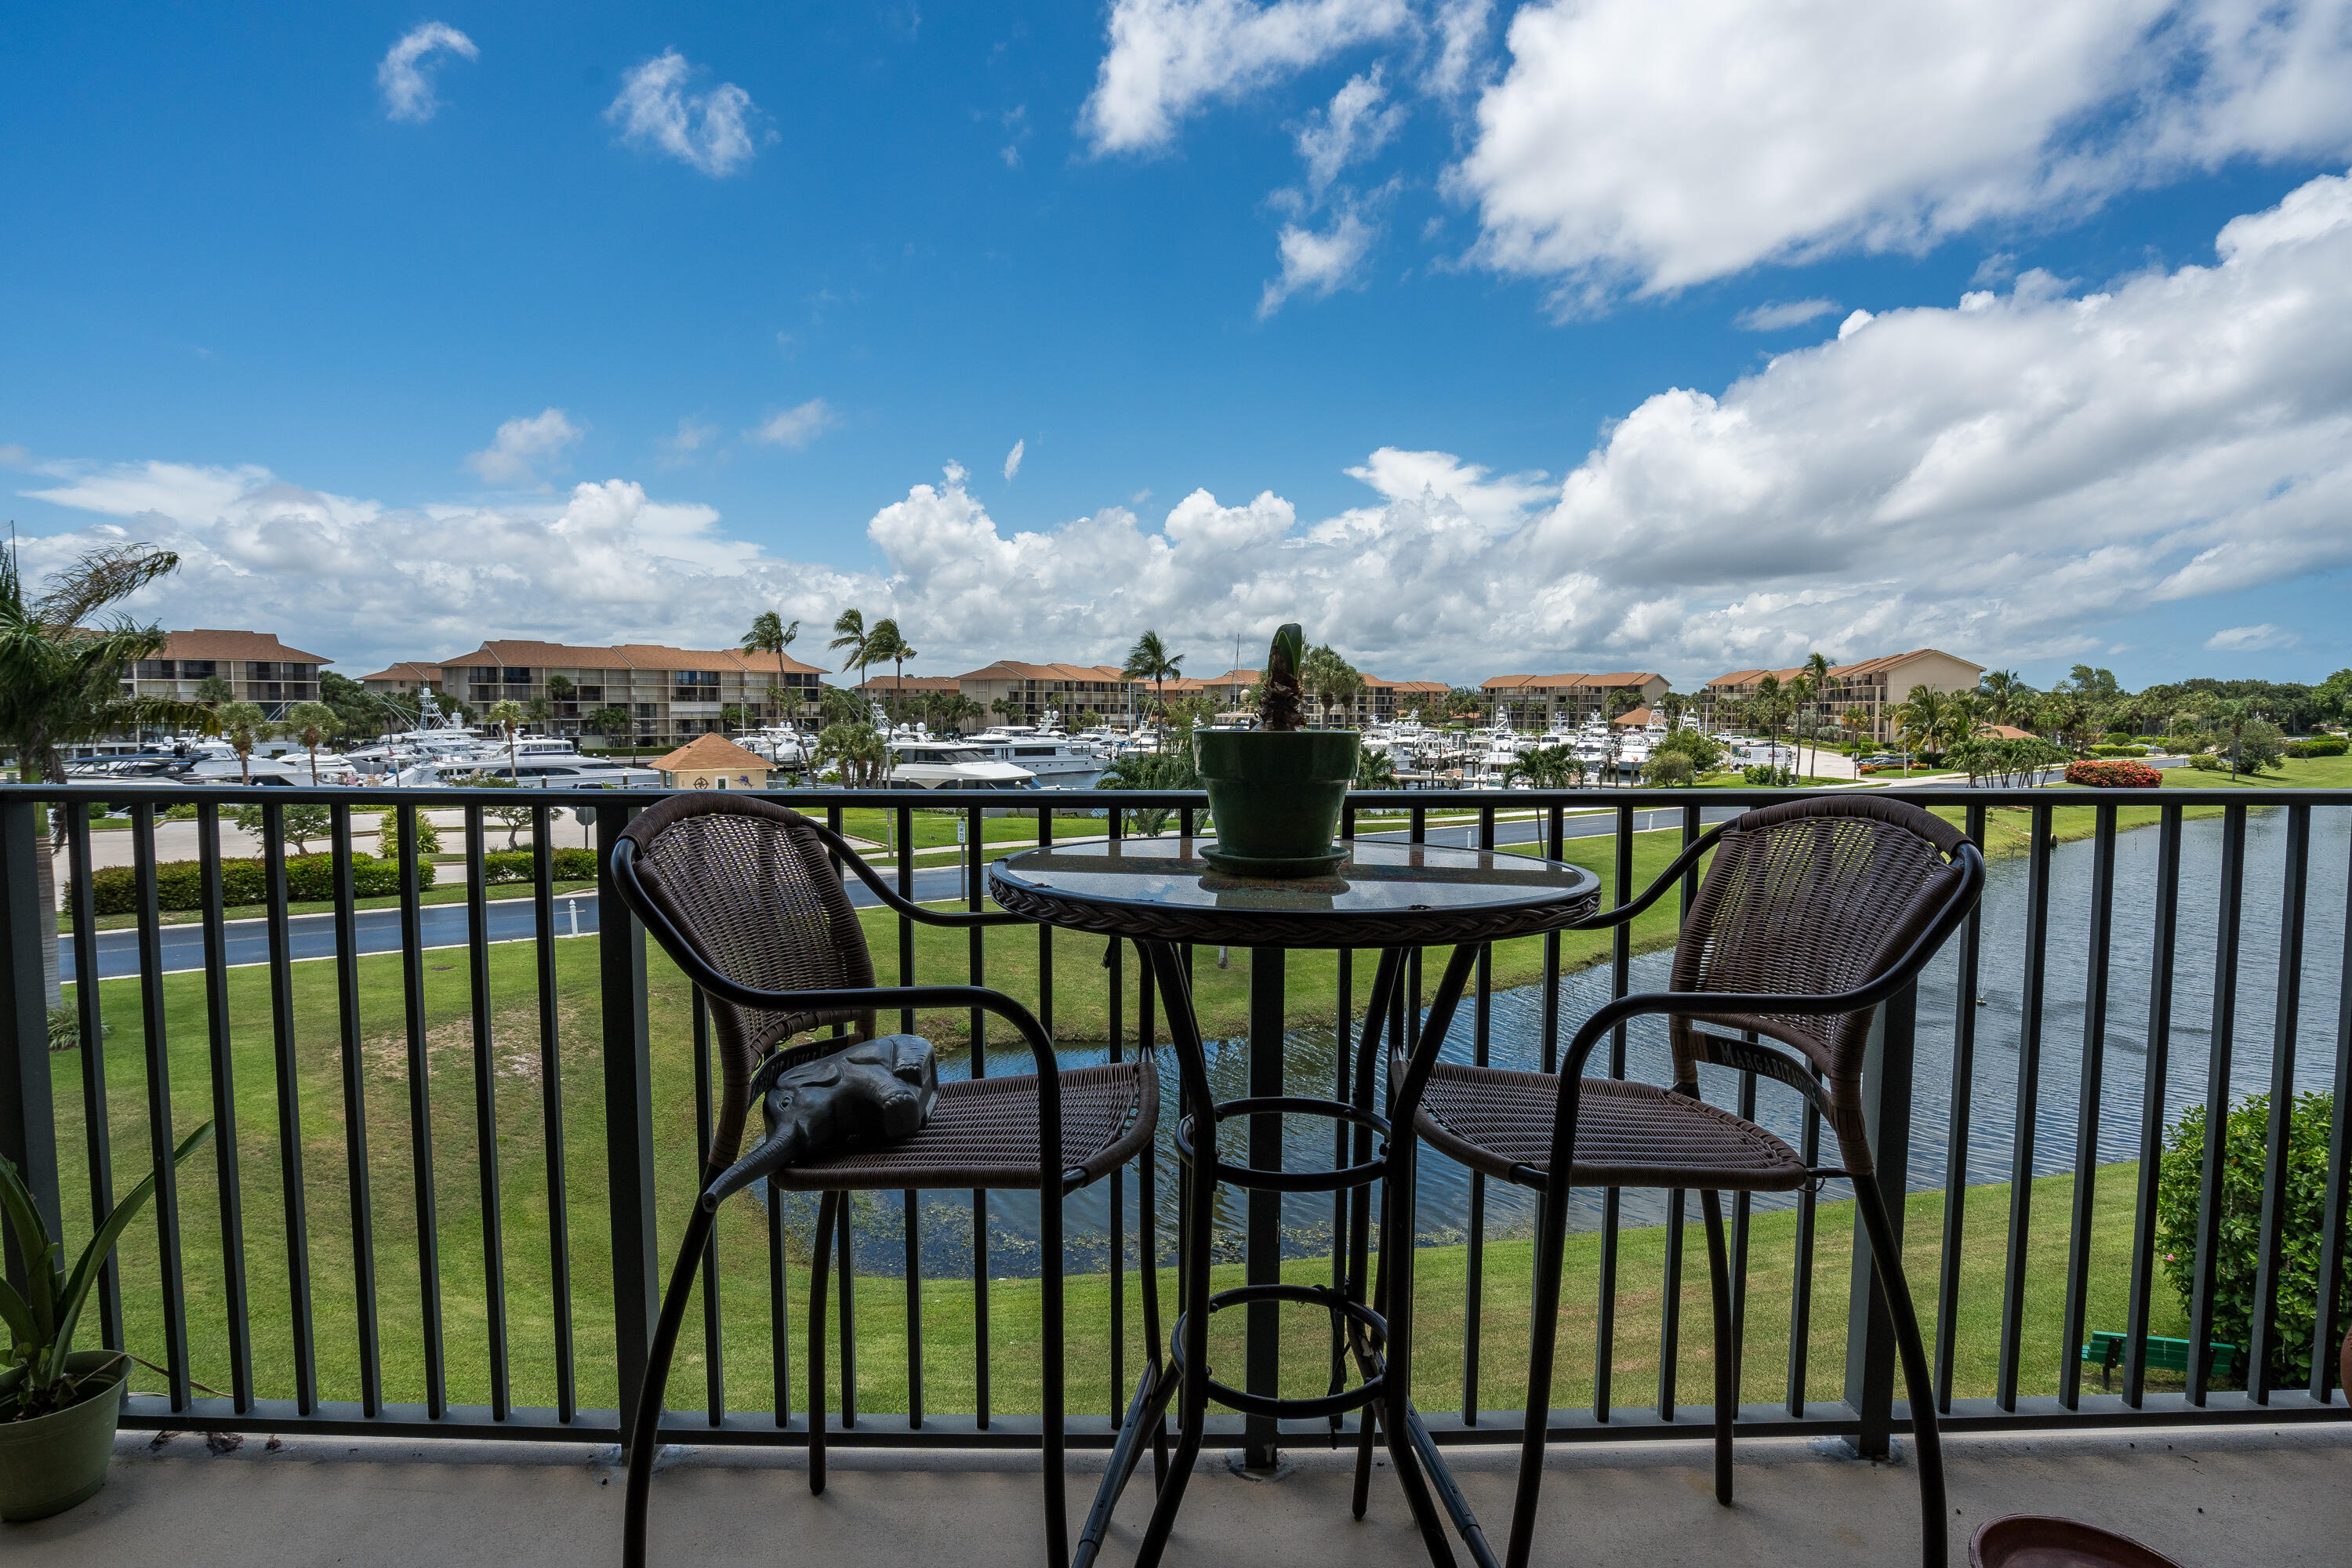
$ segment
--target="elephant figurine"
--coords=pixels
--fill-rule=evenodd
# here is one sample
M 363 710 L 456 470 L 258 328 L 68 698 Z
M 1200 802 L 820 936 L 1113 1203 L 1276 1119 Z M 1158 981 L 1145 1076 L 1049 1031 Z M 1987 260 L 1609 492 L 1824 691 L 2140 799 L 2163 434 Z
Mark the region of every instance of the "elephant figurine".
M 702 1201 L 712 1209 L 729 1195 L 792 1164 L 875 1143 L 903 1141 L 927 1123 L 939 1096 L 936 1060 L 931 1044 L 917 1036 L 895 1035 L 861 1042 L 781 1070 L 765 1066 L 753 1079 L 751 1090 L 760 1098 L 766 1133 L 759 1144 L 711 1184 Z

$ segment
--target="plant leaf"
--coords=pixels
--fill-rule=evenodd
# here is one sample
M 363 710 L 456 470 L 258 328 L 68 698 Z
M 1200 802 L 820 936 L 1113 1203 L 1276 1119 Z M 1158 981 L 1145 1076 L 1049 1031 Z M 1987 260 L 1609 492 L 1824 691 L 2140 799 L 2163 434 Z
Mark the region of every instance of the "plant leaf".
M 16 1166 L 0 1157 L 0 1208 L 16 1239 L 20 1256 L 25 1260 L 30 1296 L 22 1299 L 27 1310 L 32 1339 L 36 1343 L 45 1342 L 53 1334 L 58 1306 L 58 1283 L 54 1244 Z
M 0 1279 L 0 1321 L 5 1321 L 12 1334 L 14 1350 L 19 1355 L 29 1356 L 36 1337 L 32 1314 L 28 1302 L 4 1279 Z
M 152 1171 L 138 1185 L 123 1195 L 76 1264 L 60 1301 L 57 1329 L 51 1343 L 52 1365 L 60 1372 L 70 1347 L 80 1312 L 98 1273 L 133 1218 L 152 1194 L 157 1174 Z M 212 1137 L 213 1124 L 209 1120 L 192 1131 L 174 1152 L 172 1162 L 175 1168 Z

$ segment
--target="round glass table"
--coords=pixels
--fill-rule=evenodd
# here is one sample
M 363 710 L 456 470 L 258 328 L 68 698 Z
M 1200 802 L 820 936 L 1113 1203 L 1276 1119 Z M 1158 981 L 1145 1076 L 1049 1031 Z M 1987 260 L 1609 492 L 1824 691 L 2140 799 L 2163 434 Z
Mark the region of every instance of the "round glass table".
M 1479 952 L 1489 942 L 1563 930 L 1591 917 L 1599 905 L 1599 878 L 1581 867 L 1506 852 L 1359 840 L 1328 875 L 1280 881 L 1231 876 L 1207 865 L 1191 836 L 1044 847 L 992 863 L 988 891 L 1003 908 L 1043 923 L 1135 942 L 1163 1000 L 1180 1083 L 1179 1315 L 1163 1362 L 1155 1344 L 1139 1379 L 1072 1563 L 1084 1568 L 1098 1556 L 1115 1508 L 1148 1440 L 1163 1441 L 1166 1406 L 1178 1403 L 1178 1450 L 1164 1472 L 1136 1563 L 1152 1568 L 1163 1552 L 1202 1440 L 1211 1402 L 1266 1421 L 1339 1418 L 1360 1409 L 1355 1512 L 1364 1513 L 1375 1434 L 1384 1440 L 1433 1563 L 1454 1563 L 1440 1504 L 1476 1561 L 1495 1558 L 1409 1398 L 1412 1238 L 1403 1203 L 1381 1202 L 1378 1277 L 1370 1278 L 1371 1189 L 1409 1192 L 1416 1139 L 1390 1134 L 1397 1096 L 1433 1066 Z M 1380 953 L 1346 1100 L 1269 1092 L 1217 1101 L 1181 948 L 1189 944 L 1263 949 L 1370 948 Z M 1281 1283 L 1278 1260 L 1253 1256 L 1249 1284 L 1210 1293 L 1210 1224 L 1220 1183 L 1265 1193 L 1332 1192 L 1349 1257 L 1344 1278 L 1333 1287 Z M 1264 1376 L 1242 1389 L 1214 1378 L 1208 1361 L 1208 1320 L 1221 1309 L 1248 1305 L 1255 1318 L 1286 1301 L 1327 1310 L 1332 1322 L 1332 1380 L 1324 1396 L 1277 1398 Z M 1321 1171 L 1230 1163 L 1217 1152 L 1219 1123 L 1291 1115 L 1328 1117 L 1349 1130 L 1349 1163 Z M 1411 950 L 1435 944 L 1454 949 L 1412 1042 L 1390 1037 L 1386 1091 L 1376 1108 L 1374 1088 Z M 1253 1373 L 1262 1370 L 1255 1347 L 1276 1343 L 1272 1322 L 1252 1322 Z M 1262 1016 L 1253 967 L 1253 1020 Z M 1267 1025 L 1279 1032 L 1278 1003 Z

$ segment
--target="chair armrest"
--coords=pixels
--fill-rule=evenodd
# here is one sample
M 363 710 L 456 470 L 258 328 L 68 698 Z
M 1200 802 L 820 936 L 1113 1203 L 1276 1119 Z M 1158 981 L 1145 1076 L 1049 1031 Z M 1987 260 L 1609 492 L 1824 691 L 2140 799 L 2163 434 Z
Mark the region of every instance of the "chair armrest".
M 1729 824 L 1718 824 L 1690 842 L 1634 900 L 1580 921 L 1565 929 L 1582 931 L 1606 929 L 1625 923 L 1643 912 L 1671 886 L 1679 880 L 1703 853 L 1714 847 Z
M 925 924 L 964 928 L 1017 923 L 1024 918 L 1002 910 L 993 912 L 982 910 L 947 911 L 930 910 L 904 897 L 883 879 L 870 864 L 826 825 L 811 820 L 807 824 L 826 844 L 829 850 L 853 869 L 862 882 L 896 912 Z

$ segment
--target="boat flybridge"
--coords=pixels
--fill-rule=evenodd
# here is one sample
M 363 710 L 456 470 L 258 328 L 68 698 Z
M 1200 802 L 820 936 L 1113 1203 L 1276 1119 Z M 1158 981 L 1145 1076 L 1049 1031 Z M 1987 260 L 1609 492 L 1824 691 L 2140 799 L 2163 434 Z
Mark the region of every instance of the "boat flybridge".
M 1040 788 L 1038 776 L 1028 769 L 998 759 L 976 744 L 953 737 L 894 737 L 890 742 L 895 760 L 888 779 L 889 787 L 936 790 L 1027 790 Z

